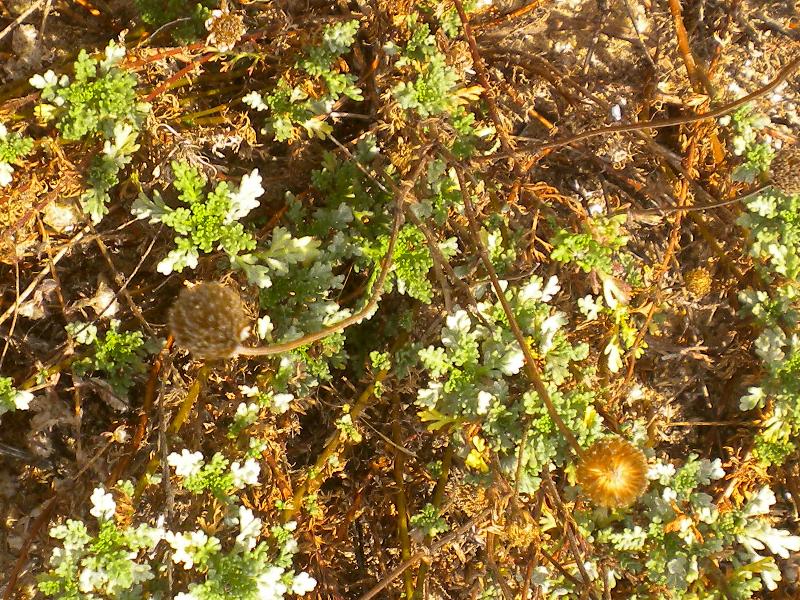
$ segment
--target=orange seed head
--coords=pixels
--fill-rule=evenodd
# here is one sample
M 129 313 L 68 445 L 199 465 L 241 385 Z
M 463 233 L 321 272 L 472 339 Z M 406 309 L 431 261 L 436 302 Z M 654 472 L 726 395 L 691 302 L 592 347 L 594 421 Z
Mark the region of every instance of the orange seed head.
M 577 481 L 594 503 L 610 508 L 617 508 L 630 505 L 643 494 L 647 486 L 647 462 L 644 453 L 629 442 L 619 437 L 600 440 L 587 449 L 577 468 Z

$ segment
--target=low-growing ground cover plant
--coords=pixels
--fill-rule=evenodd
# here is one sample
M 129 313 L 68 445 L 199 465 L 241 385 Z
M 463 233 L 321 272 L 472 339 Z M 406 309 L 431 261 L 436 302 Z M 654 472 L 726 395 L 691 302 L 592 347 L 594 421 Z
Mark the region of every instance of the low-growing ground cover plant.
M 785 54 L 794 24 L 779 7 L 744 0 L 733 19 L 712 2 L 698 12 L 679 3 L 506 3 L 477 0 L 328 3 L 238 2 L 137 2 L 115 16 L 107 3 L 83 7 L 97 22 L 67 47 L 55 46 L 0 87 L 1 328 L 0 373 L 0 565 L 4 597 L 98 598 L 190 600 L 314 598 L 495 599 L 605 598 L 690 600 L 790 597 L 797 594 L 800 395 L 797 112 L 791 82 L 800 60 Z M 39 28 L 15 19 L 6 53 L 59 40 L 39 34 L 49 17 L 63 30 L 78 13 L 56 2 Z

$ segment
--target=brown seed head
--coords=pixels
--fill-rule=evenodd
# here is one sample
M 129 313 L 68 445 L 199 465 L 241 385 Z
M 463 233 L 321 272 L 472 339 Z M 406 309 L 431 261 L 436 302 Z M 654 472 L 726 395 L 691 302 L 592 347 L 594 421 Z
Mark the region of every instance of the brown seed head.
M 187 349 L 198 358 L 209 359 L 227 358 L 234 355 L 248 324 L 241 298 L 235 291 L 221 284 L 205 282 L 182 290 L 169 312 L 169 328 L 177 344 Z
M 800 194 L 800 145 L 789 145 L 782 148 L 775 156 L 770 166 L 770 170 L 773 184 L 786 194 Z
M 713 278 L 707 269 L 700 267 L 688 271 L 684 276 L 684 281 L 686 290 L 695 297 L 700 298 L 708 294 L 711 289 Z
M 592 445 L 584 454 L 577 467 L 577 481 L 592 501 L 602 506 L 613 508 L 623 507 L 631 504 L 643 494 L 647 486 L 647 462 L 644 453 L 627 441 L 619 437 L 614 437 L 601 440 Z

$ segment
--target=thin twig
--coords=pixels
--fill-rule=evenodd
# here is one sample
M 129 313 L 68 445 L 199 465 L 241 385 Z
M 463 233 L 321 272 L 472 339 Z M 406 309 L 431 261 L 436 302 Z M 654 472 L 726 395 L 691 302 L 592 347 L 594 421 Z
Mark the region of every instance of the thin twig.
M 203 364 L 199 371 L 192 385 L 188 391 L 177 413 L 170 424 L 166 433 L 169 435 L 176 435 L 187 419 L 200 394 L 200 393 L 208 378 L 210 371 L 209 365 Z M 149 479 L 156 470 L 160 462 L 158 454 L 155 454 L 148 463 L 146 467 L 145 472 L 139 479 L 135 488 L 133 497 L 135 501 L 138 501 L 147 485 Z
M 406 499 L 404 479 L 405 479 L 405 454 L 396 449 L 394 453 L 394 474 L 396 488 L 397 530 L 401 548 L 401 557 L 404 561 L 409 559 L 411 555 L 408 527 L 408 509 Z M 393 398 L 392 433 L 394 444 L 402 449 L 402 434 L 400 422 L 401 413 L 399 395 L 395 393 Z M 410 600 L 414 594 L 413 580 L 410 572 L 406 570 L 403 574 L 404 580 L 405 598 Z
M 454 452 L 454 446 L 452 442 L 446 447 L 442 461 L 441 471 L 433 492 L 431 501 L 431 505 L 438 509 L 441 505 L 443 501 L 447 482 L 449 478 Z M 430 563 L 423 563 L 418 571 L 416 583 L 413 595 L 414 600 L 421 598 L 423 593 L 425 580 L 430 567 Z M 424 542 L 426 547 L 430 547 L 433 539 L 430 535 L 426 535 Z
M 22 293 L 18 295 L 15 301 L 0 316 L 0 325 L 12 314 L 16 312 L 20 306 L 36 288 L 50 271 L 50 265 L 38 273 Z M 90 231 L 90 227 L 86 227 L 80 231 L 52 257 L 51 265 L 55 265 Z
M 607 126 L 589 130 L 554 142 L 539 143 L 518 149 L 515 154 L 526 153 L 562 147 L 600 135 L 662 128 L 714 119 L 723 116 L 748 103 L 767 94 L 786 80 L 800 65 L 800 56 L 791 61 L 772 81 L 759 89 L 736 100 L 704 113 L 668 119 Z M 537 138 L 525 136 L 515 136 L 515 139 L 536 142 Z M 507 156 L 499 153 L 485 157 L 495 159 Z
M 40 8 L 41 5 L 44 0 L 37 0 L 0 32 L 0 41 L 31 14 Z
M 370 600 L 376 596 L 407 569 L 426 557 L 432 557 L 437 552 L 457 539 L 486 518 L 492 509 L 485 509 L 455 530 L 444 536 L 432 545 L 430 549 L 421 550 L 412 555 L 409 559 L 404 561 L 382 578 L 380 582 L 359 598 L 359 600 Z
M 706 92 L 710 97 L 714 97 L 714 90 L 710 81 L 702 68 L 697 65 L 690 48 L 687 32 L 684 24 L 680 0 L 668 0 L 670 9 L 675 27 L 679 50 L 683 59 L 689 78 L 696 92 L 701 92 L 704 88 Z
M 545 405 L 551 418 L 565 439 L 578 457 L 583 457 L 583 451 L 574 435 L 561 418 L 556 409 L 548 392 L 524 334 L 519 325 L 512 309 L 506 297 L 479 233 L 477 225 L 478 218 L 470 197 L 465 178 L 461 169 L 457 167 L 456 172 L 465 206 L 472 238 L 477 248 L 481 261 L 491 280 L 492 286 L 506 316 L 512 331 L 524 355 L 526 372 L 538 395 Z

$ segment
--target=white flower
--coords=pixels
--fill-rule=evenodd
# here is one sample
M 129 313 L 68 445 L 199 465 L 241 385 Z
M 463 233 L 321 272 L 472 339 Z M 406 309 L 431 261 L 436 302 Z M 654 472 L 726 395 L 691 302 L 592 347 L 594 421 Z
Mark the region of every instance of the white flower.
M 53 70 L 48 70 L 44 75 L 44 76 L 37 74 L 30 78 L 29 81 L 30 85 L 38 89 L 43 89 L 47 87 L 56 85 L 58 81 L 57 77 Z
M 317 584 L 316 580 L 305 572 L 302 572 L 294 577 L 292 584 L 292 593 L 301 596 L 313 590 Z
M 648 470 L 647 477 L 650 480 L 658 480 L 662 485 L 666 485 L 676 472 L 675 466 L 670 463 L 666 463 L 658 462 L 658 463 L 651 465 Z
M 268 106 L 264 102 L 262 97 L 259 93 L 255 91 L 251 91 L 249 94 L 245 95 L 242 99 L 243 102 L 252 108 L 259 111 L 264 111 L 268 110 Z
M 93 507 L 90 511 L 90 514 L 100 520 L 110 519 L 114 514 L 116 510 L 116 505 L 111 494 L 106 492 L 102 487 L 96 487 L 90 498 Z
M 662 493 L 662 498 L 666 503 L 670 503 L 674 502 L 677 498 L 677 492 L 669 487 L 665 487 Z
M 206 30 L 210 31 L 215 20 L 223 15 L 223 10 L 216 9 L 211 11 L 210 17 L 205 21 L 204 25 Z
M 501 360 L 500 369 L 505 375 L 513 375 L 518 373 L 524 364 L 525 361 L 523 351 L 516 345 L 508 350 Z
M 0 139 L 5 139 L 7 136 L 7 129 L 5 125 L 1 123 L 0 124 Z
M 250 174 L 244 175 L 242 179 L 238 190 L 230 195 L 230 205 L 231 207 L 225 220 L 226 224 L 230 223 L 244 217 L 261 204 L 256 198 L 264 194 L 264 190 L 261 185 L 262 179 L 257 169 L 253 169 Z
M 285 569 L 275 566 L 271 566 L 257 578 L 258 599 L 263 600 L 282 600 L 288 588 L 280 581 Z
M 256 386 L 239 385 L 239 389 L 243 396 L 250 398 L 258 396 L 260 392 L 259 388 Z
M 165 534 L 165 539 L 174 551 L 172 558 L 173 562 L 177 564 L 183 563 L 184 569 L 188 570 L 193 568 L 197 552 L 202 549 L 206 550 L 207 554 L 213 553 L 221 547 L 219 540 L 214 537 L 210 538 L 201 530 L 185 533 L 176 533 L 169 531 Z
M 248 485 L 254 485 L 258 483 L 258 477 L 260 473 L 260 466 L 253 458 L 248 458 L 242 467 L 238 461 L 231 464 L 231 472 L 233 476 L 233 485 L 237 488 L 242 488 Z
M 739 405 L 739 410 L 744 411 L 750 410 L 758 406 L 763 407 L 765 403 L 767 396 L 762 387 L 752 386 L 747 389 L 748 393 L 740 398 Z
M 13 401 L 17 410 L 27 410 L 31 401 L 32 401 L 34 397 L 32 393 L 28 391 L 24 390 L 17 390 L 13 397 Z
M 100 63 L 101 69 L 106 72 L 113 66 L 120 62 L 126 56 L 126 50 L 124 46 L 118 46 L 112 40 L 105 49 L 105 58 Z
M 753 561 L 751 564 L 759 563 L 761 577 L 767 589 L 773 591 L 777 589 L 779 583 L 782 579 L 781 570 L 780 570 L 772 557 L 763 557 L 757 554 L 753 555 Z
M 157 267 L 157 271 L 164 275 L 168 275 L 175 271 L 181 272 L 186 267 L 193 269 L 197 267 L 199 255 L 198 251 L 194 248 L 189 248 L 185 250 L 181 249 L 174 249 L 169 252 L 167 256 L 158 263 Z
M 291 403 L 294 399 L 294 395 L 287 393 L 282 393 L 278 394 L 275 394 L 272 399 L 272 403 L 270 407 L 271 411 L 276 414 L 281 414 L 285 412 L 289 409 Z
M 252 418 L 253 416 L 258 414 L 259 407 L 256 403 L 252 403 L 248 404 L 243 402 L 238 405 L 236 412 L 236 419 L 248 420 Z
M 257 337 L 262 340 L 266 339 L 269 334 L 273 331 L 274 327 L 269 316 L 265 315 L 257 320 L 255 329 Z
M 607 344 L 604 350 L 604 354 L 607 355 L 607 362 L 609 370 L 614 373 L 619 372 L 623 365 L 621 354 L 622 354 L 616 339 L 614 339 Z
M 586 561 L 584 564 L 584 568 L 588 577 L 590 581 L 597 579 L 598 575 L 598 572 L 595 564 L 590 561 Z
M 0 162 L 0 187 L 4 187 L 11 183 L 12 179 L 12 175 L 14 171 L 13 167 L 7 162 Z
M 182 449 L 181 454 L 173 453 L 167 456 L 167 461 L 170 466 L 174 467 L 178 476 L 185 477 L 189 477 L 199 472 L 203 465 L 203 455 L 199 452 L 192 453 L 187 449 Z
M 541 344 L 541 348 L 542 352 L 548 352 L 552 347 L 555 335 L 568 321 L 566 315 L 562 312 L 556 312 L 556 313 L 546 318 L 541 324 L 540 329 L 542 337 Z
M 98 590 L 102 589 L 108 580 L 108 576 L 104 573 L 87 567 L 83 569 L 79 577 L 79 581 L 78 586 L 80 590 L 85 593 L 89 593 L 97 589 Z
M 488 413 L 488 411 L 491 406 L 494 396 L 490 393 L 486 391 L 482 390 L 478 393 L 478 404 L 476 408 L 476 413 L 480 415 L 484 415 Z
M 236 542 L 251 551 L 255 546 L 261 530 L 262 523 L 260 519 L 256 518 L 251 510 L 240 505 L 239 510 L 239 519 L 240 533 L 236 538 Z
M 725 473 L 722 467 L 721 459 L 715 459 L 711 461 L 704 459 L 700 461 L 700 468 L 698 472 L 698 479 L 702 485 L 708 485 L 711 480 L 718 480 L 725 476 Z
M 587 321 L 592 321 L 598 318 L 599 313 L 602 308 L 602 302 L 598 302 L 591 294 L 588 294 L 582 298 L 579 298 L 577 302 L 580 312 L 585 316 Z
M 751 498 L 745 507 L 744 514 L 746 516 L 750 516 L 768 514 L 772 505 L 776 503 L 776 496 L 769 487 L 764 486 Z
M 788 531 L 774 528 L 765 520 L 761 519 L 752 522 L 746 526 L 744 532 L 736 536 L 738 541 L 754 555 L 756 550 L 762 550 L 766 547 L 770 552 L 788 560 L 790 552 L 796 552 L 800 550 L 800 536 L 791 535 Z
M 237 427 L 245 427 L 257 421 L 259 416 L 260 408 L 258 404 L 254 403 L 246 403 L 242 402 L 238 406 L 236 411 L 235 420 Z

